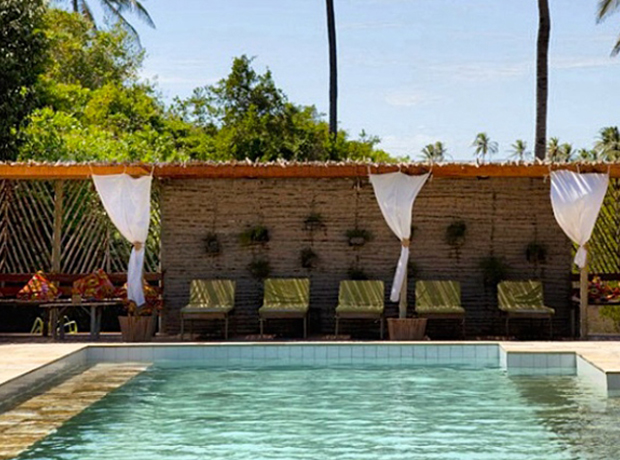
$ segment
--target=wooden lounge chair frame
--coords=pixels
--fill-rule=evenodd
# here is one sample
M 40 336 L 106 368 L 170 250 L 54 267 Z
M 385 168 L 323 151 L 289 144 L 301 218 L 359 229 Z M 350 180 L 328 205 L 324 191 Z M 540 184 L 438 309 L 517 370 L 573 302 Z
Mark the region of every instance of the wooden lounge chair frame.
M 185 308 L 181 310 L 181 340 L 183 340 L 185 331 L 185 321 L 188 321 L 190 330 L 190 338 L 192 337 L 193 331 L 193 322 L 197 320 L 224 320 L 224 338 L 228 340 L 229 322 L 229 313 L 234 307 L 235 288 L 236 284 L 233 280 L 192 280 L 190 287 L 190 302 Z M 205 305 L 205 307 L 199 307 L 189 308 L 193 305 Z M 210 297 L 213 292 L 217 292 L 215 299 Z M 214 307 L 208 307 L 211 303 Z M 184 311 L 186 307 L 190 311 Z M 202 308 L 206 311 L 198 311 Z
M 262 340 L 264 333 L 264 324 L 267 319 L 303 319 L 303 339 L 307 338 L 307 316 L 309 308 L 309 300 L 310 280 L 307 278 L 271 278 L 264 281 L 264 292 L 263 307 L 259 308 L 259 315 L 260 337 Z M 282 305 L 282 309 L 275 308 L 271 309 L 269 305 Z
M 436 281 L 420 280 L 416 282 L 416 313 L 418 317 L 429 319 L 448 319 L 461 320 L 461 325 L 462 337 L 466 338 L 466 324 L 465 311 L 462 307 L 461 300 L 461 287 L 459 282 L 453 281 Z M 462 309 L 462 312 L 450 312 L 442 313 L 441 311 L 433 312 L 418 312 L 418 305 L 424 305 L 430 308 L 446 306 L 451 307 L 458 307 Z M 431 295 L 429 299 L 429 290 Z
M 498 307 L 506 314 L 505 327 L 506 336 L 509 337 L 509 323 L 511 318 L 534 319 L 548 319 L 549 323 L 549 338 L 553 338 L 553 323 L 552 318 L 555 313 L 554 309 L 544 306 L 542 282 L 530 280 L 528 281 L 503 281 L 498 284 Z M 526 309 L 520 310 L 508 302 L 514 301 L 514 293 L 509 292 L 520 287 L 528 296 L 526 300 L 528 304 Z M 524 299 L 517 299 L 516 305 L 521 304 L 526 305 Z M 533 307 L 537 307 L 541 310 L 534 310 Z
M 339 331 L 339 323 L 340 319 L 367 319 L 378 320 L 380 323 L 380 339 L 383 339 L 384 333 L 384 285 L 383 281 L 374 280 L 354 281 L 349 280 L 345 281 L 341 281 L 339 288 L 339 304 L 335 313 L 335 335 L 337 338 Z M 361 287 L 374 287 L 376 297 L 375 301 L 380 302 L 382 307 L 380 311 L 374 312 L 364 311 L 362 306 L 359 311 L 338 311 L 338 307 L 351 304 L 347 296 L 347 292 L 352 290 L 358 292 Z M 358 296 L 363 298 L 363 294 L 359 293 Z

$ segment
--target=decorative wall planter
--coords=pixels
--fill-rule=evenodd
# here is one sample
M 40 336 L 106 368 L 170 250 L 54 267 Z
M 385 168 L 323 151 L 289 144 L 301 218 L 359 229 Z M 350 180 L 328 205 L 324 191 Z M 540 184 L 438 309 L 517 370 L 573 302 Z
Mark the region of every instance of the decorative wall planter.
M 213 256 L 221 254 L 221 245 L 216 234 L 214 233 L 210 233 L 203 239 L 205 246 L 205 250 L 207 254 Z
M 544 264 L 547 259 L 547 249 L 545 245 L 541 243 L 535 241 L 530 243 L 529 243 L 526 249 L 526 258 L 530 263 L 539 264 Z
M 483 274 L 483 281 L 486 286 L 495 286 L 502 280 L 506 279 L 509 268 L 503 258 L 493 256 L 489 256 L 481 260 L 479 264 Z
M 400 341 L 423 340 L 425 338 L 425 334 L 427 319 L 425 318 L 387 318 L 389 336 L 389 340 Z
M 253 260 L 249 263 L 247 267 L 249 271 L 254 278 L 258 280 L 263 280 L 266 278 L 268 278 L 271 272 L 271 267 L 269 261 L 265 258 L 260 257 Z
M 373 239 L 372 233 L 364 229 L 360 229 L 356 228 L 357 229 L 347 230 L 346 235 L 350 246 L 355 247 L 360 247 L 365 245 L 365 244 Z
M 307 231 L 314 231 L 319 230 L 324 228 L 325 226 L 322 215 L 318 213 L 310 213 L 304 221 L 304 229 Z
M 269 230 L 265 227 L 260 225 L 249 228 L 240 235 L 240 242 L 243 246 L 247 246 L 261 244 L 265 244 L 270 241 Z
M 455 248 L 459 248 L 465 243 L 466 229 L 466 225 L 464 221 L 460 220 L 451 223 L 446 229 L 445 240 L 447 244 Z
M 301 250 L 300 255 L 300 260 L 302 268 L 311 269 L 316 268 L 318 261 L 318 256 L 312 249 L 308 247 Z

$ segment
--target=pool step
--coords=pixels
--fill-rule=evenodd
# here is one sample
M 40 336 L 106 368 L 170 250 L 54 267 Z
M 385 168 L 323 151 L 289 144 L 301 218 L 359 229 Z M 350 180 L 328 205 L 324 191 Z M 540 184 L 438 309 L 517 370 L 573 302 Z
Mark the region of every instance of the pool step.
M 64 423 L 94 403 L 102 399 L 105 395 L 124 384 L 147 368 L 149 364 L 141 363 L 100 363 L 89 368 L 83 372 L 68 379 L 58 385 L 39 395 L 35 396 L 10 410 L 0 414 L 0 460 L 7 460 L 15 457 L 28 448 L 54 431 Z

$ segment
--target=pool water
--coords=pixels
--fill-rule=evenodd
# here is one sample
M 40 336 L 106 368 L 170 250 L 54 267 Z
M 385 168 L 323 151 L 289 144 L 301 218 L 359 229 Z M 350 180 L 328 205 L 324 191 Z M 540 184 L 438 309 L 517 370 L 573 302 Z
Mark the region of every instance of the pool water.
M 274 368 L 240 369 L 184 368 L 170 369 L 154 367 L 107 396 L 21 455 L 19 459 L 66 459 L 95 460 L 102 459 L 159 460 L 220 459 L 233 460 L 288 459 L 407 460 L 526 459 L 620 459 L 620 405 L 570 377 L 509 378 L 497 369 L 469 369 L 442 367 L 386 368 Z

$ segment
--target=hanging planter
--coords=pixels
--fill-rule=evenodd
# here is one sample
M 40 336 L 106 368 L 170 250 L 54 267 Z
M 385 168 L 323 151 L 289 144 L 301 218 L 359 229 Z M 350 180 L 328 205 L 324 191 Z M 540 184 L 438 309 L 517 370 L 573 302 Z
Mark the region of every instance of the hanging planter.
M 318 261 L 318 256 L 312 249 L 308 247 L 301 250 L 300 255 L 300 260 L 302 268 L 311 269 L 316 268 Z
M 268 260 L 264 258 L 256 258 L 249 263 L 247 267 L 253 278 L 259 280 L 263 280 L 269 277 L 271 270 L 270 264 Z
M 354 247 L 360 247 L 365 245 L 365 244 L 373 239 L 373 236 L 371 232 L 364 229 L 355 228 L 357 229 L 347 230 L 346 235 L 348 240 L 349 246 Z
M 259 225 L 249 228 L 240 235 L 240 243 L 244 246 L 248 246 L 260 244 L 266 244 L 270 239 L 269 232 L 267 228 Z
M 535 241 L 530 243 L 529 243 L 526 249 L 526 258 L 530 263 L 539 264 L 544 264 L 547 259 L 547 249 L 545 245 L 541 243 Z
M 203 240 L 205 245 L 205 250 L 207 254 L 213 256 L 221 254 L 221 246 L 217 236 L 215 233 L 208 233 Z
M 480 267 L 482 271 L 484 284 L 487 286 L 496 286 L 501 281 L 507 279 L 508 268 L 509 268 L 504 259 L 493 256 L 489 256 L 480 261 Z
M 304 229 L 307 231 L 314 231 L 319 230 L 324 228 L 325 226 L 322 215 L 319 213 L 315 213 L 313 212 L 308 215 L 304 221 Z
M 446 229 L 445 239 L 446 243 L 452 247 L 457 248 L 462 247 L 465 242 L 466 230 L 466 226 L 465 221 L 459 220 L 451 223 Z

